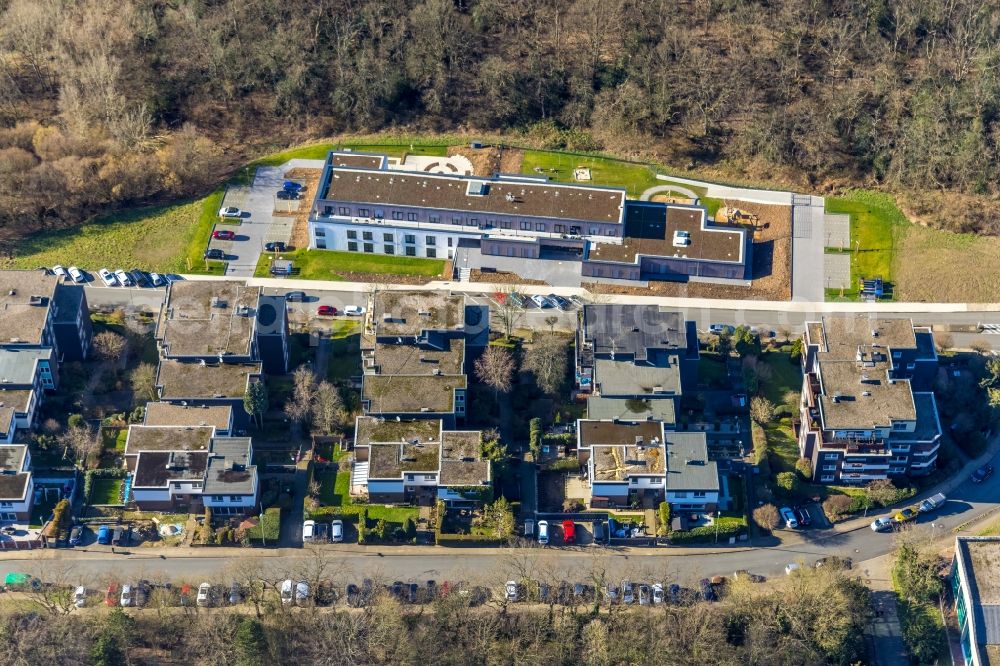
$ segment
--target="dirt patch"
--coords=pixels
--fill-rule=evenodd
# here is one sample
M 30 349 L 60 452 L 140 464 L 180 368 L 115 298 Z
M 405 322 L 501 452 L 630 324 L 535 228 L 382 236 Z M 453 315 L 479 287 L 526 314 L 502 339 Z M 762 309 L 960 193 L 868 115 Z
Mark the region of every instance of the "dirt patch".
M 452 156 L 459 155 L 469 159 L 473 166 L 473 174 L 479 176 L 488 176 L 492 175 L 498 171 L 500 166 L 500 150 L 491 146 L 478 149 L 474 149 L 467 145 L 457 145 L 448 147 L 447 152 L 447 156 Z
M 1000 302 L 1000 238 L 948 233 L 919 226 L 911 226 L 904 229 L 897 235 L 893 271 L 895 277 L 894 294 L 896 300 L 911 302 Z
M 336 272 L 344 281 L 357 282 L 391 284 L 424 285 L 434 280 L 440 279 L 439 276 L 430 277 L 422 276 L 412 276 L 388 274 L 375 274 L 341 271 Z
M 520 174 L 523 162 L 523 151 L 518 149 L 501 148 L 500 164 L 499 166 L 500 172 L 511 174 Z
M 581 285 L 593 293 L 666 296 L 700 298 L 769 300 L 791 300 L 791 207 L 740 201 L 738 205 L 740 209 L 757 215 L 759 219 L 753 242 L 753 279 L 750 287 L 746 287 L 689 282 L 651 281 L 648 288 L 601 284 L 587 281 Z
M 513 284 L 536 285 L 549 285 L 545 281 L 524 278 L 515 273 L 502 271 L 490 272 L 485 273 L 478 269 L 472 269 L 470 273 L 470 282 L 482 282 L 494 284 Z
M 286 178 L 301 181 L 305 187 L 305 199 L 300 202 L 298 211 L 274 213 L 283 217 L 294 217 L 290 243 L 293 248 L 304 248 L 309 246 L 308 220 L 311 209 L 311 204 L 322 173 L 322 169 L 316 169 L 299 167 L 287 170 L 284 175 Z
M 654 202 L 673 203 L 678 204 L 691 205 L 695 203 L 693 199 L 686 197 L 671 196 L 664 194 L 656 194 L 651 196 L 650 201 Z

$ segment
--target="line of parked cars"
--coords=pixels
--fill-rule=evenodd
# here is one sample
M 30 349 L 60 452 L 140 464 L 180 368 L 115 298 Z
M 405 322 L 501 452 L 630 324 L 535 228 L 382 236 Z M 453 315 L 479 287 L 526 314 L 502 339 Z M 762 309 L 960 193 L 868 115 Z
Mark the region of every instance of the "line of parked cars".
M 577 296 L 573 296 L 568 298 L 555 294 L 544 295 L 536 294 L 530 297 L 530 301 L 539 309 L 553 308 L 566 311 L 570 309 L 575 305 L 579 307 L 583 307 L 583 301 Z M 512 294 L 509 297 L 519 296 L 521 299 L 520 307 L 524 307 L 527 303 L 520 295 Z
M 323 542 L 338 543 L 343 542 L 344 538 L 344 526 L 342 520 L 337 519 L 329 523 L 318 523 L 314 520 L 307 520 L 303 522 L 302 535 L 303 542 L 312 543 L 319 543 Z
M 167 279 L 163 276 L 155 272 L 149 272 L 136 268 L 129 271 L 118 269 L 111 271 L 106 268 L 102 268 L 97 271 L 100 278 L 106 286 L 111 287 L 119 286 L 126 287 L 131 287 L 135 286 L 147 288 L 159 287 L 167 284 Z
M 946 495 L 938 493 L 917 504 L 901 509 L 890 517 L 886 516 L 877 518 L 869 525 L 874 532 L 888 532 L 906 523 L 916 520 L 920 514 L 929 513 L 937 509 L 947 501 Z M 972 479 L 975 483 L 975 473 Z
M 788 507 L 782 507 L 779 511 L 781 517 L 785 524 L 786 528 L 791 529 L 796 529 L 802 527 L 808 527 L 811 523 L 811 518 L 806 506 L 792 508 Z
M 301 196 L 305 189 L 303 185 L 295 181 L 284 181 L 282 189 L 278 190 L 275 196 L 280 200 L 298 200 Z

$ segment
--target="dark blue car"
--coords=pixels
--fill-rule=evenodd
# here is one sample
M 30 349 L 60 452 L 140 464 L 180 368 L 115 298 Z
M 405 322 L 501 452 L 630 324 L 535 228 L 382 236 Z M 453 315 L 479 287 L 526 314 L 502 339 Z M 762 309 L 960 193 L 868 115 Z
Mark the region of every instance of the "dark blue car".
M 294 181 L 284 181 L 283 185 L 283 189 L 290 192 L 298 192 L 303 189 L 303 185 Z
M 111 531 L 108 525 L 101 525 L 98 532 L 98 536 L 97 543 L 103 545 L 109 545 L 111 542 Z

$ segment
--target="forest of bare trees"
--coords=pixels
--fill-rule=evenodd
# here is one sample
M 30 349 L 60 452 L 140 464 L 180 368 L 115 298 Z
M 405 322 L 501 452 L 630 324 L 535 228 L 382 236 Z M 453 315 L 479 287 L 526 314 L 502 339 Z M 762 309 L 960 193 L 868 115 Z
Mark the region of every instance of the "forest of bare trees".
M 1000 232 L 993 199 L 997 196 L 1000 84 L 1000 21 L 990 2 L 926 0 L 679 0 L 161 0 L 0 0 L 0 229 L 8 236 L 44 227 L 72 224 L 108 208 L 202 192 L 241 159 L 268 147 L 345 132 L 403 128 L 409 131 L 463 130 L 517 132 L 528 142 L 556 147 L 641 152 L 680 168 L 691 165 L 734 177 L 792 184 L 819 191 L 854 185 L 883 187 L 901 195 L 906 208 L 932 223 L 980 233 Z

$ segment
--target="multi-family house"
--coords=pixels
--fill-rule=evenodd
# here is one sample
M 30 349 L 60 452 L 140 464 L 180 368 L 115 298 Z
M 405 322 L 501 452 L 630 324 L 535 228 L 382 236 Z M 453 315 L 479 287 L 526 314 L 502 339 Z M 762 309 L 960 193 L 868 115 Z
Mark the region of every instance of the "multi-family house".
M 164 402 L 151 402 L 146 404 L 143 425 L 150 426 L 212 426 L 215 430 L 215 435 L 222 437 L 232 434 L 234 421 L 232 406 L 224 404 L 212 405 L 186 405 Z
M 577 425 L 577 453 L 581 466 L 586 469 L 587 486 L 590 493 L 587 504 L 594 508 L 623 507 L 637 505 L 651 508 L 666 500 L 676 509 L 713 511 L 719 503 L 720 484 L 717 464 L 709 459 L 705 433 L 681 433 L 665 430 L 663 422 L 649 421 L 632 422 L 580 420 Z
M 798 438 L 800 455 L 812 463 L 814 480 L 825 483 L 864 484 L 877 479 L 925 475 L 933 471 L 940 445 L 941 429 L 934 394 L 928 390 L 936 369 L 937 358 L 930 331 L 914 328 L 910 320 L 860 317 L 827 317 L 818 322 L 807 323 L 802 357 L 803 381 Z
M 501 174 L 485 177 L 454 173 L 432 173 L 394 170 L 386 156 L 332 151 L 328 156 L 309 217 L 310 247 L 361 253 L 456 259 L 460 248 L 476 248 L 484 258 L 553 259 L 579 263 L 580 276 L 632 280 L 718 280 L 746 284 L 751 276 L 751 241 L 743 228 L 714 226 L 702 207 L 627 200 L 623 188 L 550 182 L 545 176 Z M 527 276 L 531 270 L 529 261 L 525 266 Z
M 955 546 L 955 552 L 950 573 L 951 595 L 959 637 L 960 657 L 953 652 L 954 663 L 958 666 L 986 666 L 1000 662 L 1000 537 L 957 536 Z
M 481 457 L 481 431 L 446 431 L 441 419 L 381 419 L 363 415 L 355 422 L 355 463 L 352 475 L 352 484 L 357 492 L 367 494 L 370 502 L 432 504 L 440 499 L 452 505 L 475 504 L 489 497 L 492 489 L 491 464 Z
M 0 350 L 53 348 L 56 362 L 86 359 L 89 352 L 92 330 L 85 293 L 82 286 L 63 281 L 60 277 L 42 270 L 0 270 Z
M 257 505 L 258 481 L 256 466 L 251 464 L 253 452 L 251 439 L 243 437 L 218 437 L 214 426 L 163 426 L 133 425 L 129 428 L 125 451 L 125 463 L 130 475 L 129 487 L 132 500 L 140 510 L 197 512 L 209 507 L 215 515 L 243 514 L 252 512 Z
M 29 522 L 31 514 L 34 488 L 31 470 L 31 456 L 26 445 L 18 444 L 0 444 L 0 521 Z

